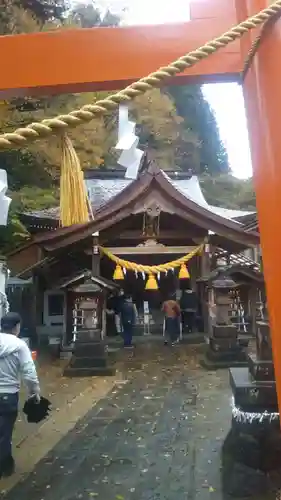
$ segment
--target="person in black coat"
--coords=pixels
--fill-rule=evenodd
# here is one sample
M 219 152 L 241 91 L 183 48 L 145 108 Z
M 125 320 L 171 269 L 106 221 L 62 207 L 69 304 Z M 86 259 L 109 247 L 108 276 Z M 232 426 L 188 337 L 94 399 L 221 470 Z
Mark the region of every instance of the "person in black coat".
M 196 316 L 198 305 L 197 297 L 195 292 L 190 288 L 182 291 L 182 295 L 180 300 L 180 304 L 182 316 L 182 326 L 183 330 L 187 329 L 188 333 L 193 333 L 195 329 L 196 325 Z
M 125 297 L 125 298 L 121 305 L 120 313 L 123 332 L 124 343 L 124 347 L 132 347 L 132 343 L 133 329 L 136 323 L 137 317 L 137 313 L 135 304 L 133 302 L 131 297 Z

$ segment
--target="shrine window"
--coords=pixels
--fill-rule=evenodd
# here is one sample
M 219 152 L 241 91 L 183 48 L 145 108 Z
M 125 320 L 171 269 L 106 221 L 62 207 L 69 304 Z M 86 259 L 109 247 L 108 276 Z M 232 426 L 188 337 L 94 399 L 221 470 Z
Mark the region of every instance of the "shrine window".
M 50 317 L 57 316 L 62 316 L 64 313 L 64 296 L 61 294 L 50 294 L 48 297 L 48 314 Z
M 46 291 L 44 295 L 44 325 L 49 326 L 55 327 L 56 326 L 62 326 L 64 323 L 65 301 L 65 296 L 63 292 L 58 291 L 54 290 L 55 291 Z

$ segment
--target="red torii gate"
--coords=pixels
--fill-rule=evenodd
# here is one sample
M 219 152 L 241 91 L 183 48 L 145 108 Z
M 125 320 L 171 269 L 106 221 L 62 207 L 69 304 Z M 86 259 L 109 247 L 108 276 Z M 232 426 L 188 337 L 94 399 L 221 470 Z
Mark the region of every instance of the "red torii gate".
M 191 5 L 191 22 L 171 25 L 121 28 L 103 28 L 87 30 L 73 30 L 0 37 L 1 63 L 0 98 L 67 92 L 80 92 L 99 89 L 107 90 L 121 88 L 198 47 L 271 4 L 271 0 L 192 0 Z M 279 62 L 281 51 L 281 21 L 278 21 L 265 37 L 243 84 L 254 172 L 262 250 L 271 326 L 273 351 L 279 406 L 281 410 L 281 309 L 279 298 L 281 283 L 281 268 L 278 251 L 281 246 L 281 145 L 279 127 L 281 112 L 281 66 Z M 243 63 L 258 29 L 242 38 L 241 42 L 235 42 L 176 77 L 171 81 L 182 82 L 239 81 Z

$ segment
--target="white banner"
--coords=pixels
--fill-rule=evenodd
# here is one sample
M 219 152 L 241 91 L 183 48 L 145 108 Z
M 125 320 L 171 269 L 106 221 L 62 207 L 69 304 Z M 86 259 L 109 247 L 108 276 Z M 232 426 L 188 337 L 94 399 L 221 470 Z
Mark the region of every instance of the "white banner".
M 139 149 L 137 148 L 139 140 L 135 133 L 136 124 L 129 120 L 129 115 L 128 106 L 124 105 L 119 105 L 118 141 L 115 149 L 123 151 L 122 152 L 118 161 L 118 164 L 126 168 L 126 172 L 125 177 L 131 179 L 135 179 L 137 176 L 140 163 L 144 153 Z

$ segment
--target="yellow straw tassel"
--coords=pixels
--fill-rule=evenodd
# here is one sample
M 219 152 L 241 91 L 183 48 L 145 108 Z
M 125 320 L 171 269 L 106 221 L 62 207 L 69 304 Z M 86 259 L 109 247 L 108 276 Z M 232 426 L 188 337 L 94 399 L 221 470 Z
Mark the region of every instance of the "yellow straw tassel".
M 85 186 L 83 172 L 82 173 L 80 162 L 71 141 L 67 135 L 63 135 L 61 140 L 62 154 L 60 186 L 60 221 L 62 226 L 70 226 L 76 224 L 83 224 L 89 222 L 90 218 L 89 216 L 87 191 Z
M 116 265 L 116 267 L 113 275 L 113 279 L 116 280 L 124 280 L 124 276 L 123 271 L 120 265 Z
M 186 265 L 184 264 L 182 264 L 180 268 L 179 275 L 179 279 L 189 279 L 190 277 L 190 275 Z
M 158 290 L 158 285 L 155 277 L 154 274 L 150 274 L 146 283 L 146 285 L 145 289 L 148 290 Z

